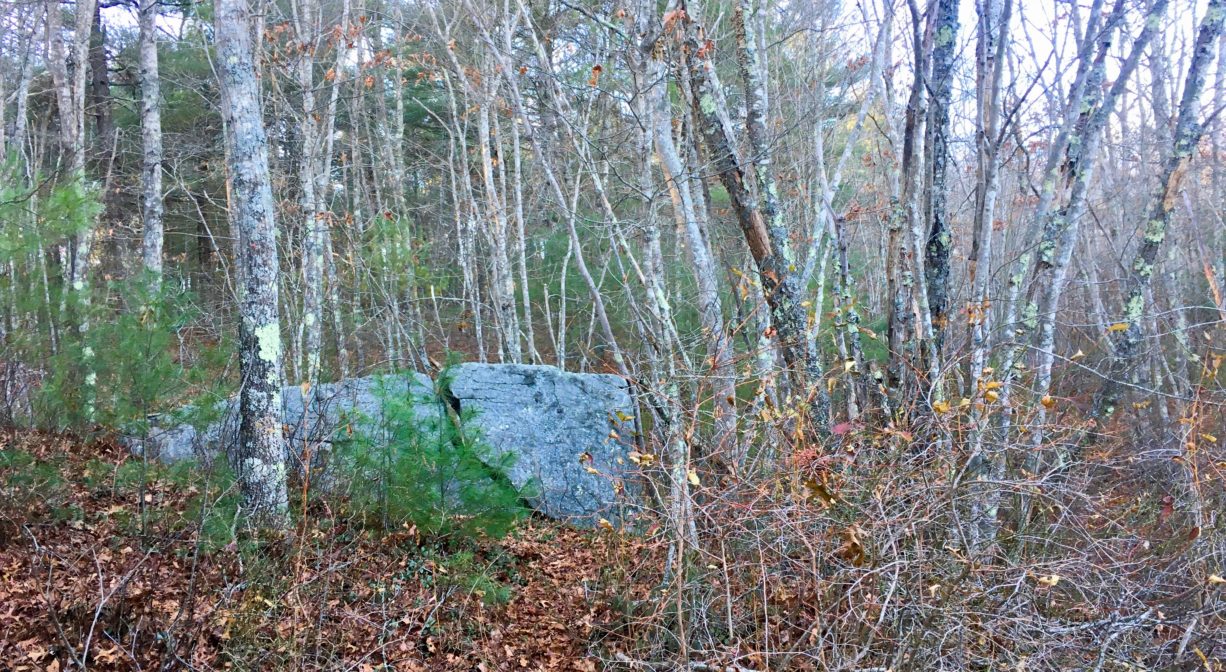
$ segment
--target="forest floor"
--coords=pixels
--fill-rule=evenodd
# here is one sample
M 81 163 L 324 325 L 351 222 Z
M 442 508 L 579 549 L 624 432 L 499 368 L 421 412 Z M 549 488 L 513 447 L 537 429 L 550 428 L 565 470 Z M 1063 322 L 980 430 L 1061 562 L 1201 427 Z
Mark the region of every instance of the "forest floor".
M 387 534 L 358 524 L 342 501 L 315 500 L 298 509 L 293 530 L 254 538 L 237 531 L 236 515 L 223 504 L 231 495 L 199 481 L 200 475 L 149 467 L 115 443 L 77 441 L 67 437 L 25 432 L 0 434 L 0 670 L 126 669 L 528 670 L 596 670 L 599 663 L 588 654 L 617 620 L 609 604 L 618 604 L 607 581 L 622 557 L 642 558 L 658 552 L 608 530 L 584 531 L 536 519 L 525 520 L 504 540 L 460 542 L 422 539 L 413 529 Z

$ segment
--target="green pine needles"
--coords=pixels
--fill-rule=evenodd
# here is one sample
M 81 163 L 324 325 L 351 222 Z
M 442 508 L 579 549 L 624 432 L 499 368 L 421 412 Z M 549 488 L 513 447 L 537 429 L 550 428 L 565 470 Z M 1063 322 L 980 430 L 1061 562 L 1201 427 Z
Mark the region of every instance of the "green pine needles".
M 341 480 L 350 484 L 350 504 L 367 525 L 392 530 L 415 527 L 422 535 L 437 537 L 497 538 L 506 534 L 527 511 L 521 500 L 521 493 L 505 475 L 513 462 L 513 455 L 496 456 L 471 430 L 464 429 L 464 414 L 456 414 L 439 394 L 420 394 L 391 383 L 400 379 L 394 375 L 383 378 L 378 389 L 379 417 L 357 420 L 354 436 L 339 445 Z M 446 389 L 447 372 L 442 373 L 438 390 Z

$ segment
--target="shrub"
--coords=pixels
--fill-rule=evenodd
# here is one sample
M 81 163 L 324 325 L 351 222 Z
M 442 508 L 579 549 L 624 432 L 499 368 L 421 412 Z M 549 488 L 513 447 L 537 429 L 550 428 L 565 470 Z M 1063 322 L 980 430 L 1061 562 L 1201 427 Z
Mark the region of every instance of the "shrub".
M 387 530 L 411 526 L 428 536 L 502 537 L 525 512 L 520 493 L 505 475 L 513 456 L 494 456 L 487 445 L 466 429 L 438 394 L 418 395 L 393 391 L 386 378 L 379 386 L 379 417 L 355 423 L 360 429 L 339 447 L 342 474 L 352 483 L 350 504 L 367 522 Z M 438 405 L 439 414 L 418 413 L 426 403 Z

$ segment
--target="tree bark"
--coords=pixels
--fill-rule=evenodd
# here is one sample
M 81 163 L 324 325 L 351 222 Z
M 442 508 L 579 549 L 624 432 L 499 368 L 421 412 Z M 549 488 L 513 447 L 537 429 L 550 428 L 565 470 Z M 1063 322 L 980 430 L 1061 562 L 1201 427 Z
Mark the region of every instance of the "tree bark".
M 268 165 L 268 144 L 261 114 L 259 80 L 256 75 L 252 36 L 253 16 L 248 0 L 219 0 L 216 4 L 216 42 L 230 192 L 230 218 L 232 228 L 238 232 L 242 254 L 241 324 L 239 342 L 242 389 L 240 395 L 240 435 L 233 458 L 247 514 L 258 524 L 282 526 L 288 522 L 288 502 L 286 488 L 286 449 L 281 427 L 282 343 L 279 319 L 278 256 L 274 210 Z
M 88 110 L 94 121 L 93 154 L 92 160 L 97 174 L 107 174 L 114 158 L 115 138 L 116 131 L 113 118 L 113 100 L 110 89 L 108 57 L 106 49 L 106 32 L 101 20 L 101 6 L 96 0 L 93 4 L 93 17 L 90 30 L 89 45 L 89 68 L 90 76 Z M 111 200 L 111 194 L 103 194 L 104 201 Z
M 160 285 L 163 272 L 164 209 L 162 187 L 162 171 L 163 151 L 161 121 L 159 62 L 156 29 L 158 0 L 139 0 L 139 40 L 141 137 L 142 143 L 141 202 L 142 218 L 142 262 L 154 285 Z
M 1102 37 L 1098 55 L 1088 78 L 1083 98 L 1076 104 L 1082 112 L 1073 133 L 1069 138 L 1066 176 L 1069 192 L 1066 204 L 1044 222 L 1035 273 L 1039 297 L 1027 317 L 1036 323 L 1034 346 L 1037 358 L 1034 386 L 1035 395 L 1041 399 L 1050 393 L 1055 353 L 1056 320 L 1071 258 L 1075 249 L 1081 220 L 1086 211 L 1088 193 L 1095 169 L 1105 124 L 1156 28 L 1156 21 L 1149 20 L 1135 41 L 1112 86 L 1104 92 L 1105 63 L 1112 41 L 1110 30 Z M 1041 446 L 1045 433 L 1047 405 L 1039 404 L 1031 437 L 1033 446 Z M 1162 16 L 1168 0 L 1159 0 L 1150 9 L 1146 19 Z M 1111 18 L 1117 21 L 1123 17 L 1118 15 Z M 1124 10 L 1117 4 L 1118 13 Z
M 696 22 L 687 19 L 688 68 L 692 83 L 692 104 L 699 112 L 699 130 L 707 147 L 715 171 L 728 192 L 741 229 L 758 270 L 780 348 L 796 400 L 807 408 L 812 428 L 823 434 L 829 431 L 830 409 L 828 392 L 821 384 L 823 372 L 818 352 L 807 337 L 807 313 L 803 305 L 799 271 L 780 212 L 765 129 L 766 103 L 764 83 L 749 22 L 753 13 L 752 3 L 746 2 L 737 7 L 738 43 L 742 74 L 748 95 L 746 123 L 755 157 L 751 163 L 740 155 L 721 85 L 709 52 L 713 48 Z M 755 178 L 761 201 L 753 195 L 749 182 Z
M 953 246 L 953 239 L 947 202 L 948 190 L 947 180 L 950 157 L 950 110 L 955 56 L 958 39 L 958 0 L 935 0 L 937 5 L 929 10 L 936 12 L 935 32 L 932 38 L 932 66 L 929 87 L 931 92 L 928 115 L 926 146 L 928 156 L 927 167 L 928 235 L 925 253 L 925 273 L 929 308 L 933 329 L 933 350 L 939 359 L 943 349 L 949 299 L 950 258 Z M 939 381 L 931 381 L 939 389 Z
M 650 131 L 680 228 L 684 231 L 693 273 L 698 289 L 698 306 L 708 361 L 711 367 L 715 432 L 712 440 L 718 451 L 727 451 L 731 464 L 742 465 L 745 456 L 736 435 L 737 423 L 734 352 L 724 321 L 716 267 L 707 239 L 705 215 L 695 204 L 687 169 L 683 163 L 672 132 L 673 114 L 667 97 L 668 71 L 661 59 L 651 56 L 656 51 L 654 42 L 650 47 L 644 44 L 647 85 L 651 87 L 648 94 L 653 110 L 650 115 L 653 127 Z
M 967 306 L 970 353 L 967 380 L 967 395 L 975 394 L 984 374 L 989 353 L 988 338 L 992 328 L 991 291 L 991 266 L 993 258 L 993 225 L 999 186 L 1002 105 L 1001 87 L 1013 0 L 975 0 L 978 19 L 976 53 L 976 183 L 973 239 L 967 274 L 972 290 Z M 983 405 L 973 405 L 968 443 L 969 449 L 968 471 L 977 492 L 971 504 L 971 544 L 977 551 L 994 545 L 998 529 L 997 514 L 1002 490 L 995 484 L 1004 474 L 1005 454 L 998 442 L 990 442 L 985 449 L 984 435 L 988 428 L 988 415 Z
M 47 67 L 51 73 L 59 115 L 59 137 L 61 153 L 61 171 L 67 174 L 68 180 L 85 189 L 85 115 L 87 60 L 89 54 L 91 28 L 93 24 L 95 0 L 81 0 L 77 1 L 71 59 L 77 65 L 70 74 L 68 68 L 70 56 L 63 36 L 61 8 L 58 0 L 46 0 L 48 52 Z M 95 233 L 95 222 L 91 222 L 70 238 L 64 276 L 67 287 L 64 296 L 71 297 L 76 316 L 77 331 L 83 342 L 89 329 L 90 291 L 87 276 Z M 83 343 L 81 353 L 84 376 L 82 394 L 84 411 L 87 421 L 93 418 L 96 377 L 93 352 L 88 343 Z
M 1211 0 L 1198 31 L 1184 85 L 1171 147 L 1150 206 L 1143 236 L 1124 281 L 1124 300 L 1119 331 L 1113 326 L 1113 354 L 1107 374 L 1096 398 L 1093 413 L 1096 422 L 1104 422 L 1114 414 L 1125 385 L 1124 379 L 1139 353 L 1144 337 L 1143 331 L 1147 302 L 1146 298 L 1160 250 L 1168 235 L 1174 210 L 1177 206 L 1183 183 L 1204 130 L 1200 120 L 1200 100 L 1226 19 L 1226 0 Z

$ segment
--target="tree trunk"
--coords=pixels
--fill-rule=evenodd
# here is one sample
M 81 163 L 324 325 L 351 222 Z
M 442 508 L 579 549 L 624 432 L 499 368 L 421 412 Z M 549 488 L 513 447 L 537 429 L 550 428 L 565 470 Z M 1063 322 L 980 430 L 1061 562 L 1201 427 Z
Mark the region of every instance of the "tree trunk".
M 984 374 L 989 353 L 988 338 L 992 328 L 991 293 L 993 226 L 999 183 L 1001 128 L 1001 87 L 1013 0 L 975 0 L 978 18 L 976 54 L 976 172 L 975 209 L 973 239 L 968 271 L 971 293 L 967 306 L 970 353 L 967 380 L 967 396 L 975 394 Z M 968 473 L 975 482 L 976 495 L 971 504 L 971 542 L 974 549 L 981 550 L 995 543 L 998 528 L 997 513 L 1002 490 L 995 484 L 1004 474 L 1005 454 L 998 442 L 991 442 L 985 451 L 983 438 L 986 431 L 988 415 L 983 405 L 972 405 L 972 418 L 968 441 L 969 451 Z
M 1200 99 L 1226 19 L 1226 0 L 1211 0 L 1197 35 L 1185 81 L 1171 148 L 1150 206 L 1143 237 L 1124 281 L 1125 296 L 1119 330 L 1113 324 L 1113 354 L 1108 373 L 1096 398 L 1093 413 L 1097 422 L 1104 422 L 1115 413 L 1124 386 L 1124 378 L 1137 357 L 1144 339 L 1143 320 L 1146 310 L 1146 294 L 1149 289 L 1158 254 L 1166 238 L 1185 178 L 1204 130 L 1200 120 Z
M 259 80 L 256 75 L 252 36 L 253 22 L 248 0 L 219 0 L 216 4 L 216 43 L 230 192 L 230 222 L 240 237 L 243 293 L 241 297 L 240 368 L 243 383 L 240 395 L 240 428 L 238 444 L 232 456 L 247 512 L 256 523 L 281 527 L 289 521 L 286 485 L 286 448 L 281 429 L 282 341 L 279 321 L 278 256 L 274 210 L 268 165 L 268 145 L 261 114 Z
M 931 93 L 926 130 L 927 168 L 928 234 L 925 255 L 925 276 L 930 314 L 933 327 L 933 351 L 939 359 L 943 349 L 949 299 L 950 258 L 953 242 L 947 203 L 948 191 L 947 179 L 950 156 L 949 138 L 951 96 L 958 37 L 958 0 L 936 0 L 936 7 L 929 10 L 936 12 L 931 58 L 932 62 L 931 77 L 928 83 Z M 929 381 L 938 390 L 942 389 L 938 381 Z M 937 362 L 929 368 L 938 368 L 941 362 Z
M 46 0 L 48 52 L 47 67 L 51 73 L 59 115 L 59 129 L 61 156 L 61 171 L 83 188 L 85 180 L 85 101 L 87 67 L 83 67 L 89 54 L 91 28 L 93 24 L 95 0 L 79 0 L 76 4 L 75 27 L 72 46 L 71 61 L 77 65 L 70 74 L 68 68 L 70 56 L 63 37 L 61 9 L 58 0 Z M 76 316 L 76 325 L 79 336 L 83 341 L 89 329 L 90 290 L 87 276 L 95 232 L 95 222 L 91 221 L 70 239 L 64 275 L 67 287 L 64 296 L 70 297 Z M 87 421 L 93 417 L 96 379 L 93 351 L 87 343 L 83 343 L 81 352 L 84 375 L 82 394 L 84 411 Z
M 1035 275 L 1040 300 L 1031 304 L 1036 336 L 1034 344 L 1037 358 L 1034 386 L 1035 395 L 1041 399 L 1050 393 L 1055 355 L 1056 318 L 1082 219 L 1087 207 L 1087 197 L 1102 141 L 1103 130 L 1119 96 L 1126 86 L 1157 26 L 1157 21 L 1147 20 L 1141 34 L 1137 37 L 1112 86 L 1104 92 L 1105 63 L 1111 48 L 1111 31 L 1107 30 L 1102 38 L 1098 54 L 1087 81 L 1084 97 L 1075 103 L 1081 112 L 1080 118 L 1068 142 L 1067 173 L 1069 195 L 1063 207 L 1044 222 Z M 1048 405 L 1039 404 L 1031 437 L 1033 446 L 1043 445 Z M 1162 16 L 1168 0 L 1159 0 L 1150 9 L 1147 19 Z M 1122 19 L 1122 3 L 1118 3 L 1113 22 Z
M 94 1 L 89 41 L 89 63 L 90 79 L 88 109 L 94 119 L 93 160 L 96 174 L 106 174 L 114 158 L 115 138 L 115 129 L 112 112 L 113 100 L 110 90 L 109 70 L 106 47 L 106 32 L 101 20 L 101 5 Z M 104 201 L 110 201 L 110 194 L 103 194 Z
M 812 428 L 823 434 L 829 431 L 829 396 L 821 382 L 823 374 L 818 352 L 807 337 L 807 313 L 803 305 L 799 271 L 780 212 L 765 129 L 766 105 L 764 84 L 752 31 L 748 24 L 752 19 L 753 5 L 747 2 L 737 8 L 738 42 L 742 76 L 746 83 L 748 101 L 746 122 L 756 160 L 748 163 L 740 155 L 728 110 L 714 64 L 707 55 L 710 47 L 697 23 L 689 22 L 686 38 L 690 56 L 688 66 L 692 84 L 692 104 L 699 112 L 699 130 L 707 147 L 715 171 L 728 192 L 740 226 L 758 270 L 776 334 L 797 402 L 807 407 Z M 753 195 L 748 180 L 756 178 L 761 202 Z
M 698 309 L 713 382 L 715 431 L 712 441 L 718 451 L 727 451 L 729 462 L 739 466 L 745 459 L 736 435 L 737 424 L 734 351 L 725 326 L 715 263 L 707 240 L 705 214 L 695 204 L 687 169 L 683 163 L 672 133 L 672 112 L 667 95 L 667 69 L 662 61 L 646 52 L 646 80 L 652 88 L 648 93 L 651 107 L 651 133 L 679 226 L 685 233 L 693 273 L 698 289 Z M 655 52 L 653 46 L 643 51 Z
M 141 136 L 142 144 L 141 203 L 142 215 L 142 251 L 143 265 L 155 285 L 160 285 L 163 272 L 163 241 L 164 235 L 163 218 L 162 165 L 163 157 L 160 106 L 160 87 L 156 24 L 158 0 L 140 0 L 139 39 Z

